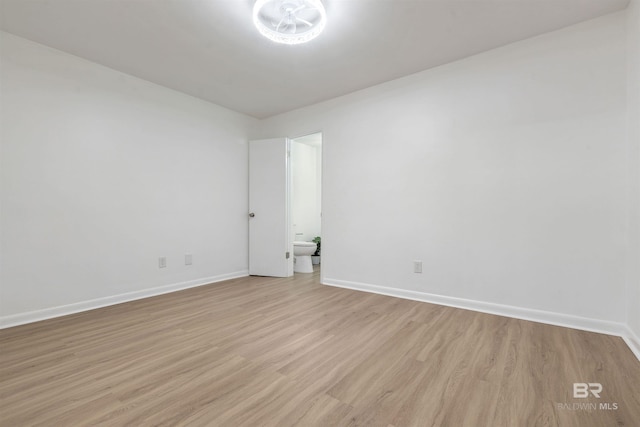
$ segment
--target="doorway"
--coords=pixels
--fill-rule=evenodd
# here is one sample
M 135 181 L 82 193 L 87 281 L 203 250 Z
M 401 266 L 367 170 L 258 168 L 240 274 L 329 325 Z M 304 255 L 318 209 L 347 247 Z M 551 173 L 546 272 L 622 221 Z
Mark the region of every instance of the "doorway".
M 290 145 L 291 189 L 290 199 L 291 203 L 291 234 L 294 242 L 312 242 L 317 244 L 316 249 L 311 256 L 313 270 L 317 271 L 321 268 L 322 252 L 322 223 L 321 219 L 322 203 L 322 133 L 320 132 L 293 138 Z M 311 272 L 306 266 L 307 260 L 296 256 L 296 251 L 300 251 L 294 243 L 294 272 L 302 274 Z
M 303 263 L 313 264 L 310 257 L 313 256 L 317 264 L 308 272 L 319 271 L 322 261 L 321 255 L 322 133 L 315 133 L 295 138 L 278 138 L 249 141 L 249 274 L 258 276 L 289 277 L 294 274 L 294 260 L 296 259 L 294 241 L 310 242 L 316 240 L 318 246 L 312 244 L 314 250 L 310 253 L 301 254 Z

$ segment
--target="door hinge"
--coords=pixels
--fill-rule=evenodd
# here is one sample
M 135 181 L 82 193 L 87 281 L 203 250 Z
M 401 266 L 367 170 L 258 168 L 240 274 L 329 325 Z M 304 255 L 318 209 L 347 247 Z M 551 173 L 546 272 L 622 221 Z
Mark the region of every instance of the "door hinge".
M 286 252 L 285 257 L 287 259 L 291 258 L 290 257 L 290 252 Z

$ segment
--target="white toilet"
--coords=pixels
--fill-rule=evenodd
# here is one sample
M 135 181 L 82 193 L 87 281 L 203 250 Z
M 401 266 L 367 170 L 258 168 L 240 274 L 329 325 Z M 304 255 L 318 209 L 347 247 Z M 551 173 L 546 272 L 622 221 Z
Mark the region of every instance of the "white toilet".
M 313 273 L 313 267 L 312 263 L 311 256 L 316 250 L 317 244 L 313 242 L 297 241 L 293 241 L 294 263 L 294 272 L 301 273 Z

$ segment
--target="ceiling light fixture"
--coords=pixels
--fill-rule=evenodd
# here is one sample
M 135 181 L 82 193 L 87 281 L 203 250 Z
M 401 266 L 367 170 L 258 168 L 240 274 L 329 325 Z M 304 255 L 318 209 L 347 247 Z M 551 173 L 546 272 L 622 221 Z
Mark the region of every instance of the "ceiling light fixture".
M 326 21 L 326 12 L 320 0 L 257 0 L 253 9 L 253 21 L 260 33 L 274 42 L 286 44 L 296 44 L 305 43 L 317 37 L 325 27 Z

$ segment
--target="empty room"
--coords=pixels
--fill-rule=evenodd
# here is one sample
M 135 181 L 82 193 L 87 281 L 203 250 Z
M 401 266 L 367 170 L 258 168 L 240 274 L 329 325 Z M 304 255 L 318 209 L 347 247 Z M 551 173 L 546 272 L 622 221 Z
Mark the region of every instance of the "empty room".
M 561 427 L 639 426 L 640 414 L 640 0 L 0 0 L 0 426 L 380 426 Z

